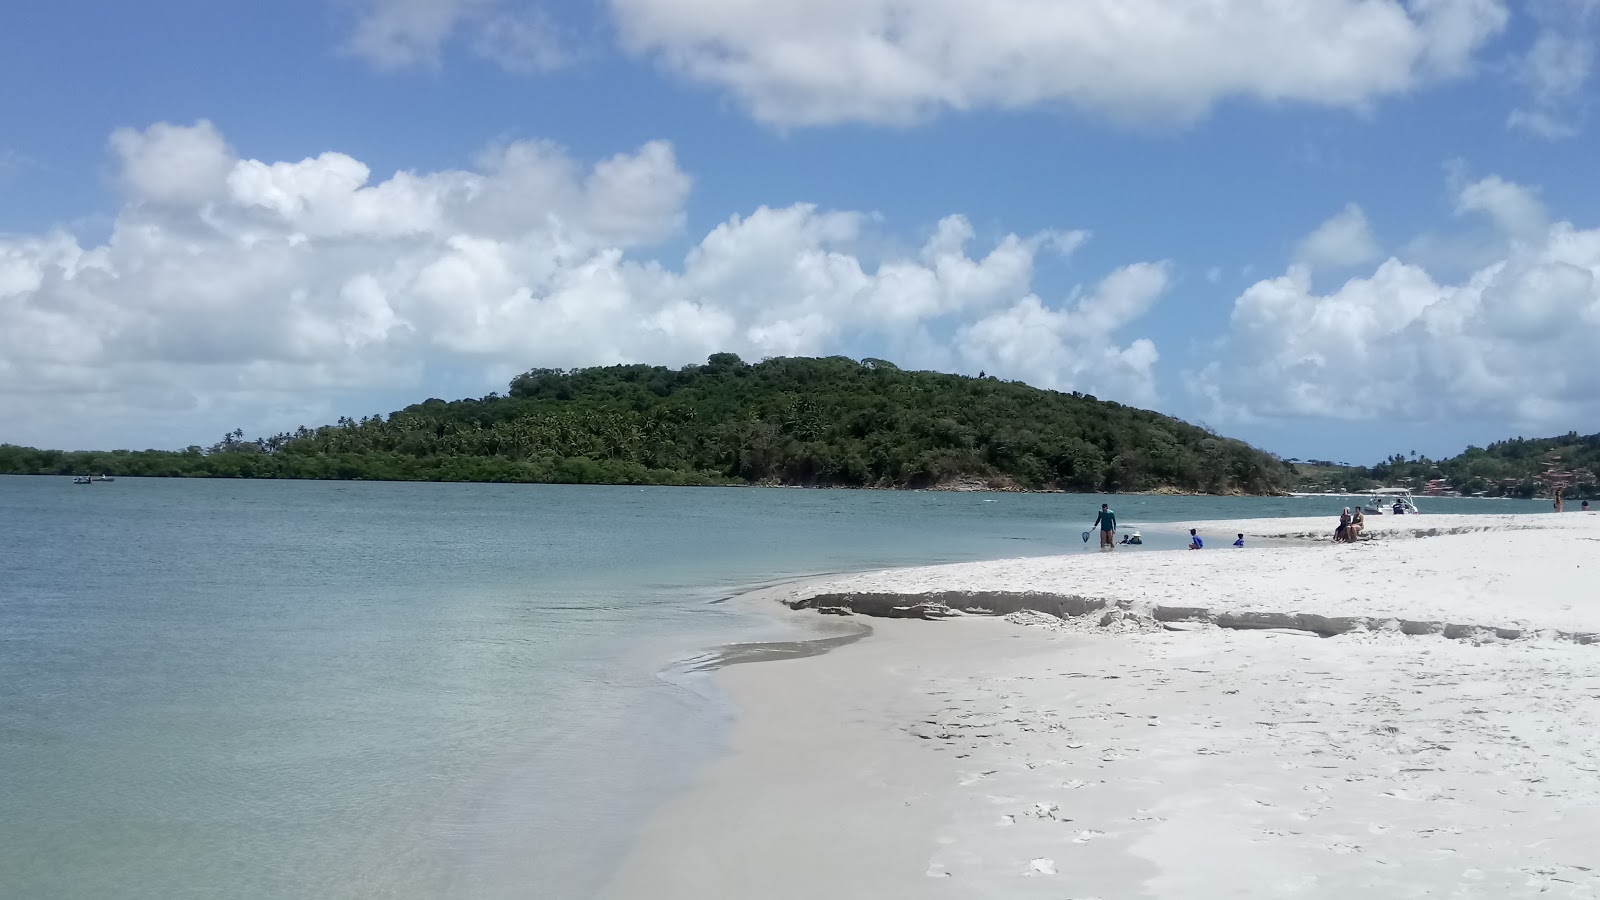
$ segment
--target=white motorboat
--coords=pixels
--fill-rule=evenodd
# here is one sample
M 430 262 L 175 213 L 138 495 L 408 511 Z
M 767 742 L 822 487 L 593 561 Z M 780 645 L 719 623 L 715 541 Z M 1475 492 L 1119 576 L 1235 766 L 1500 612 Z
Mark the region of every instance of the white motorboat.
M 1371 491 L 1363 492 L 1359 495 L 1363 498 L 1363 513 L 1368 516 L 1390 514 L 1416 514 L 1420 512 L 1409 489 L 1405 488 L 1380 488 Z

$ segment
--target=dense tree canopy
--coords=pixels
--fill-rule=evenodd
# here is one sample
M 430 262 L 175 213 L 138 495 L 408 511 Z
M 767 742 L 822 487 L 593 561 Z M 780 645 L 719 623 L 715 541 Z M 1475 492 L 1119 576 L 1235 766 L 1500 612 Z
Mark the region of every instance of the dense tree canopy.
M 68 453 L 0 446 L 0 472 L 417 480 L 697 484 L 741 483 L 918 488 L 977 481 L 999 486 L 1095 491 L 1175 490 L 1268 493 L 1293 487 L 1295 470 L 1269 454 L 1168 417 L 1075 393 L 1059 393 L 992 378 L 905 371 L 883 360 L 779 358 L 752 365 L 724 352 L 703 365 L 672 369 L 642 365 L 530 371 L 511 382 L 508 395 L 448 402 L 433 398 L 393 413 L 249 441 L 237 430 L 212 447 L 173 452 Z
M 1379 486 L 1408 486 L 1419 491 L 1431 481 L 1442 481 L 1452 490 L 1469 495 L 1528 497 L 1548 495 L 1555 484 L 1562 484 L 1570 496 L 1593 496 L 1597 491 L 1596 472 L 1600 472 L 1600 433 L 1583 437 L 1574 432 L 1559 437 L 1528 439 L 1520 437 L 1490 444 L 1486 449 L 1473 446 L 1455 457 L 1435 461 L 1424 455 L 1397 453 L 1371 467 L 1345 467 L 1319 461 L 1300 467 L 1307 487 L 1358 490 Z

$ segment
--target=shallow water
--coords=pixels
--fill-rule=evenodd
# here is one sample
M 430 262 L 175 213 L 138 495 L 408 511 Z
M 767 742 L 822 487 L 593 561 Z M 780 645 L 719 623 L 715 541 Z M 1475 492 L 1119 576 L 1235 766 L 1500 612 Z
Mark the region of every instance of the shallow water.
M 727 712 L 710 692 L 657 675 L 666 664 L 726 641 L 774 641 L 788 635 L 715 601 L 759 583 L 820 572 L 1037 554 L 1076 548 L 1101 499 L 1089 496 L 726 489 L 157 480 L 129 479 L 79 488 L 66 479 L 0 476 L 0 896 L 33 898 L 582 897 L 595 888 L 643 814 L 719 744 Z M 1112 500 L 1126 525 L 1233 517 L 1328 513 L 1328 499 L 1119 497 Z M 1502 512 L 1544 509 L 1542 502 L 1423 501 L 1424 510 Z M 1147 534 L 1149 550 L 1182 540 Z

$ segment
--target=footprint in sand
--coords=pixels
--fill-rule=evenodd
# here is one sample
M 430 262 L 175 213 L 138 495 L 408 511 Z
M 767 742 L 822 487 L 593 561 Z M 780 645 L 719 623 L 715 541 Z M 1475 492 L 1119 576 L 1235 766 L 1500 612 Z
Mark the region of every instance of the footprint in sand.
M 1056 875 L 1056 867 L 1053 860 L 1042 858 L 1031 860 L 1029 867 L 1029 871 L 1025 874 L 1032 875 Z
M 1104 835 L 1104 832 L 1096 830 L 1085 830 L 1079 832 L 1078 836 L 1072 839 L 1074 843 L 1087 843 L 1099 837 Z
M 1000 826 L 1010 826 L 1015 824 L 1015 817 L 1012 815 L 1003 815 L 997 823 Z
M 961 778 L 957 783 L 961 786 L 970 786 L 978 783 L 995 774 L 999 770 L 990 770 Z
M 1069 789 L 1077 789 L 1092 786 L 1092 783 L 1078 779 L 1073 779 L 1062 783 L 1062 786 Z

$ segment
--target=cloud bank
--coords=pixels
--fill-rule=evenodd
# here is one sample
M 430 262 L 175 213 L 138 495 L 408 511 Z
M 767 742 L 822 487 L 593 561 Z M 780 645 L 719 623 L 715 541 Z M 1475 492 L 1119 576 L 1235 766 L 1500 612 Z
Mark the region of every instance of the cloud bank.
M 1533 190 L 1494 176 L 1458 185 L 1457 212 L 1486 219 L 1498 236 L 1498 257 L 1454 283 L 1442 282 L 1418 264 L 1391 257 L 1370 273 L 1325 292 L 1314 289 L 1311 269 L 1297 263 L 1281 276 L 1255 283 L 1236 299 L 1221 353 L 1193 380 L 1219 419 L 1316 417 L 1379 422 L 1393 418 L 1407 423 L 1462 418 L 1507 422 L 1534 429 L 1564 431 L 1579 423 L 1600 420 L 1600 368 L 1592 360 L 1600 339 L 1600 228 L 1584 229 L 1565 221 L 1553 223 Z
M 1218 104 L 1234 99 L 1355 109 L 1469 74 L 1487 45 L 1504 32 L 1511 17 L 1505 0 L 1080 0 L 1074 2 L 923 0 L 609 0 L 600 6 L 623 51 L 654 62 L 677 77 L 727 91 L 758 120 L 780 127 L 846 123 L 907 124 L 952 111 L 1068 107 L 1127 123 L 1169 126 L 1199 120 Z M 358 0 L 359 14 L 344 49 L 380 69 L 437 68 L 449 42 L 516 73 L 546 72 L 575 62 L 581 40 L 550 15 L 559 5 L 527 0 Z M 1519 60 L 1516 77 L 1527 89 L 1529 103 L 1512 114 L 1512 125 L 1543 132 L 1569 127 L 1565 115 L 1589 70 L 1588 44 L 1567 26 L 1587 19 L 1592 0 L 1534 0 L 1540 36 Z
M 1210 0 L 1079 0 L 1069 3 L 1005 0 L 982 4 L 945 0 L 609 0 L 624 46 L 691 80 L 727 89 L 761 121 L 784 126 L 848 122 L 909 123 L 943 112 L 1064 105 L 1126 121 L 1171 123 L 1195 120 L 1221 102 L 1236 98 L 1356 109 L 1471 70 L 1477 52 L 1504 29 L 1509 16 L 1503 0 Z
M 1149 342 L 1120 336 L 1168 289 L 1167 265 L 1137 262 L 1051 302 L 1033 289 L 1040 260 L 1070 254 L 1088 235 L 1079 231 L 1010 234 L 981 243 L 965 217 L 949 215 L 914 252 L 873 258 L 876 216 L 799 204 L 731 216 L 704 235 L 674 264 L 647 252 L 666 238 L 682 236 L 691 181 L 665 141 L 585 164 L 549 142 L 525 141 L 488 147 L 471 169 L 398 173 L 378 181 L 360 160 L 333 150 L 293 162 L 242 158 L 211 123 L 117 130 L 109 142 L 124 201 L 105 242 L 87 246 L 66 231 L 0 238 L 0 416 L 22 431 L 2 439 L 51 442 L 68 421 L 188 421 L 255 425 L 259 418 L 314 417 L 327 397 L 354 391 L 400 391 L 442 381 L 486 392 L 524 368 L 642 361 L 681 365 L 727 349 L 749 356 L 829 354 L 864 348 L 911 365 L 978 371 L 1147 403 L 1153 401 L 1156 348 Z

